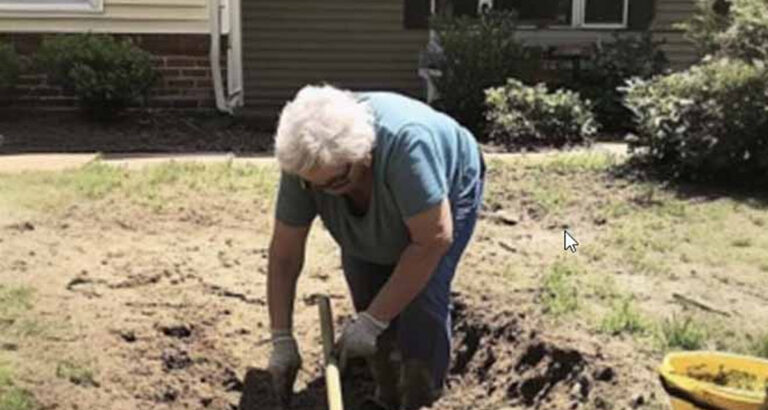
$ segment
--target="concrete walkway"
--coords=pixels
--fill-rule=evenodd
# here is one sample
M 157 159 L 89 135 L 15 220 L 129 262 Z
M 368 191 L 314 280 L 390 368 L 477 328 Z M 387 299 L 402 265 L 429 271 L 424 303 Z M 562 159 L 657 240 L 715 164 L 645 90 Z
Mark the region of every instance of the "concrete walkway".
M 211 163 L 231 161 L 235 164 L 272 164 L 275 158 L 270 154 L 250 156 L 239 156 L 229 153 L 162 154 L 102 154 L 92 153 L 62 154 L 56 153 L 54 154 L 36 154 L 0 155 L 0 173 L 8 174 L 35 171 L 57 171 L 78 168 L 98 159 L 103 163 L 135 170 L 149 166 L 172 161 Z M 607 153 L 620 157 L 627 156 L 627 145 L 622 143 L 598 143 L 588 149 L 573 151 L 577 152 L 586 151 L 601 153 Z M 488 154 L 489 157 L 507 158 L 522 157 L 543 157 L 556 155 L 562 151 L 548 151 L 539 153 L 510 153 Z

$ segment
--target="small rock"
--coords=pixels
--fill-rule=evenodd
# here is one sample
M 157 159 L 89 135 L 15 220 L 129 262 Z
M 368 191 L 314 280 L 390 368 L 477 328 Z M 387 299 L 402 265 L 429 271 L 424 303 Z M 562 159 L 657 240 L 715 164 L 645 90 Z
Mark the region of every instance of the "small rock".
M 4 343 L 0 344 L 0 350 L 9 351 L 17 351 L 18 349 L 18 345 L 14 343 Z
M 595 371 L 594 376 L 595 380 L 603 382 L 609 382 L 613 380 L 615 376 L 615 372 L 612 367 L 605 367 L 605 368 Z
M 175 370 L 179 370 L 188 367 L 192 364 L 192 360 L 185 351 L 166 350 L 162 353 L 161 358 L 163 365 L 164 370 L 168 371 Z
M 137 339 L 135 333 L 132 331 L 120 331 L 120 337 L 125 341 L 129 343 L 134 343 Z
M 182 338 L 186 338 L 191 336 L 191 328 L 183 324 L 181 325 L 164 326 L 160 328 L 160 329 L 165 335 L 169 337 Z
M 644 395 L 640 394 L 639 394 L 634 397 L 630 403 L 631 408 L 638 408 L 644 405 L 645 404 L 645 400 Z

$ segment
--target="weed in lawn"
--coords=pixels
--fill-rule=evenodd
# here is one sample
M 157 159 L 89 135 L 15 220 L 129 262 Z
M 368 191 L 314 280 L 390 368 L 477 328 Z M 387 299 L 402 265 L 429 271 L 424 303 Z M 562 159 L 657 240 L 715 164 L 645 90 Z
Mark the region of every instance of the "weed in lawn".
M 98 387 L 99 385 L 94 376 L 93 371 L 86 366 L 69 360 L 65 360 L 57 363 L 56 376 L 60 378 L 65 379 L 76 385 L 87 387 Z
M 5 410 L 32 410 L 34 407 L 34 402 L 32 396 L 27 392 L 17 387 L 13 384 L 11 370 L 7 365 L 0 363 L 0 409 Z
M 755 356 L 763 358 L 768 360 L 768 333 L 765 333 L 754 338 L 750 346 L 749 353 Z
M 569 313 L 578 309 L 579 305 L 579 301 L 577 288 L 573 282 L 573 277 L 581 272 L 579 268 L 572 265 L 561 260 L 555 262 L 550 268 L 543 281 L 542 300 L 547 313 L 557 316 Z
M 680 318 L 674 315 L 670 318 L 666 319 L 660 324 L 659 333 L 660 342 L 664 350 L 672 350 L 676 349 L 687 350 L 696 350 L 703 347 L 707 337 L 707 331 L 703 325 L 695 321 L 690 317 Z
M 752 246 L 752 240 L 748 238 L 738 238 L 740 239 L 736 239 L 731 242 L 731 246 L 741 248 L 747 248 Z
M 15 316 L 22 312 L 32 307 L 32 298 L 33 292 L 31 288 L 25 287 L 8 287 L 0 284 L 0 318 Z
M 614 307 L 608 315 L 604 317 L 600 325 L 600 331 L 607 334 L 616 335 L 624 333 L 632 335 L 640 335 L 645 334 L 648 329 L 647 323 L 637 310 L 631 298 L 625 298 L 619 302 L 614 304 Z

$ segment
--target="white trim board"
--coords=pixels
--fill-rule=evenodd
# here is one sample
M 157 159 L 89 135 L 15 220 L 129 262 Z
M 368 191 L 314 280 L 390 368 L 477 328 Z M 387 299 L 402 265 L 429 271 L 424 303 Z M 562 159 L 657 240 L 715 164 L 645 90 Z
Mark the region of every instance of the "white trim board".
M 35 12 L 43 12 L 48 13 L 52 12 L 73 13 L 99 13 L 103 12 L 104 6 L 104 0 L 0 0 L 0 11 Z

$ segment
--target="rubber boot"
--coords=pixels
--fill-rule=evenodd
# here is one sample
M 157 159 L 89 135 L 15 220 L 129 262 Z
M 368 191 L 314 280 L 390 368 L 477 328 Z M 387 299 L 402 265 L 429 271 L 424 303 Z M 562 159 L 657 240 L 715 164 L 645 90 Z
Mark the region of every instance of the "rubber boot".
M 436 386 L 433 378 L 431 369 L 427 366 L 425 362 L 418 360 L 408 360 L 401 367 L 400 381 L 401 405 L 401 410 L 417 410 L 425 406 L 430 406 L 441 396 L 441 388 Z

